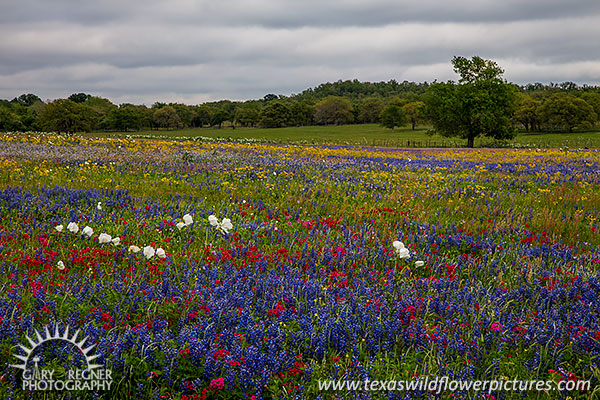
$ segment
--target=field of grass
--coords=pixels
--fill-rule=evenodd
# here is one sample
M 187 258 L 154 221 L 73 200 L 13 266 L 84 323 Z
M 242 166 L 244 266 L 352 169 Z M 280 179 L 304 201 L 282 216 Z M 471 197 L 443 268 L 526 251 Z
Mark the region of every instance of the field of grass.
M 384 400 L 432 399 L 596 399 L 600 391 L 600 152 L 587 150 L 501 149 L 436 151 L 329 146 L 159 140 L 13 134 L 0 136 L 0 399 L 106 399 L 247 400 L 362 399 Z M 78 330 L 93 348 L 94 362 L 112 372 L 111 390 L 80 390 L 73 392 L 41 392 L 22 385 L 33 380 L 11 364 L 53 373 L 58 382 L 84 368 L 89 361 L 69 343 L 42 340 L 35 334 L 57 326 L 60 333 Z M 542 390 L 444 390 L 438 398 L 422 387 L 356 392 L 319 386 L 327 380 L 418 382 L 439 377 L 463 381 L 542 381 Z M 574 389 L 557 396 L 560 386 Z
M 128 132 L 103 132 L 90 134 L 94 136 L 113 137 L 124 137 L 128 135 L 134 137 L 193 138 L 204 137 L 214 139 L 234 140 L 249 139 L 270 143 L 325 144 L 373 146 L 408 148 L 413 147 L 466 147 L 466 141 L 455 138 L 447 138 L 437 135 L 427 135 L 427 128 L 421 127 L 414 131 L 408 127 L 398 128 L 393 132 L 389 129 L 373 124 L 362 125 L 318 126 L 279 128 L 275 129 L 257 128 L 225 128 L 219 129 L 213 128 Z M 486 138 L 476 138 L 475 147 L 549 148 L 600 148 L 600 131 L 560 133 L 519 133 L 516 139 L 502 143 Z

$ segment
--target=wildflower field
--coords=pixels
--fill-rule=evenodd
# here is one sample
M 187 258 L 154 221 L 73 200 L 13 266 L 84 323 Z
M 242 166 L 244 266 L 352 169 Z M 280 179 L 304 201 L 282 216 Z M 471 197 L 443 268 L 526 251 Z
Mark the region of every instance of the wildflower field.
M 600 152 L 592 150 L 402 150 L 353 147 L 210 143 L 145 139 L 91 138 L 15 134 L 0 137 L 0 398 L 206 399 L 473 398 L 593 398 L 600 395 Z M 22 389 L 22 371 L 15 367 L 29 340 L 48 327 L 79 329 L 98 356 L 93 361 L 113 371 L 110 391 L 34 392 Z M 448 376 L 455 379 L 591 380 L 591 389 L 584 392 L 457 392 L 435 395 L 425 390 L 365 392 L 319 391 L 318 380 L 409 380 L 427 376 Z M 40 367 L 67 370 L 83 364 L 81 354 L 48 342 L 37 351 Z

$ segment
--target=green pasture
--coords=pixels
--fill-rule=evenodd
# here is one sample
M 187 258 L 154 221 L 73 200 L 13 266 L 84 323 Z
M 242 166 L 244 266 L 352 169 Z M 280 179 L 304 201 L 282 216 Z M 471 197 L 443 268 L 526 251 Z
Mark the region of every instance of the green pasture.
M 161 137 L 173 139 L 180 138 L 208 138 L 216 140 L 253 140 L 264 142 L 316 144 L 358 145 L 393 147 L 466 147 L 466 140 L 455 138 L 447 138 L 436 134 L 430 135 L 427 127 L 419 127 L 413 132 L 409 126 L 398 128 L 394 131 L 375 124 L 362 124 L 360 125 L 323 126 L 288 127 L 284 128 L 241 128 L 237 127 L 184 129 L 176 130 L 157 130 L 133 132 L 97 132 L 86 134 L 91 136 L 114 137 L 122 137 L 126 136 L 156 138 Z M 499 147 L 522 148 L 536 147 L 543 148 L 600 148 L 600 131 L 586 131 L 588 132 L 559 133 L 530 133 L 520 132 L 514 140 L 500 142 L 484 137 L 476 138 L 475 147 Z

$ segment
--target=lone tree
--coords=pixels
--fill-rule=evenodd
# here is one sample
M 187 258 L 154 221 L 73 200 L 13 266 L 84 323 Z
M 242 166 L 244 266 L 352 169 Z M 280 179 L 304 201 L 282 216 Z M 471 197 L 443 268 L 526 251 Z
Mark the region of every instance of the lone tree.
M 514 137 L 515 129 L 511 123 L 511 119 L 517 104 L 517 89 L 502 78 L 503 70 L 493 61 L 475 57 L 470 60 L 463 57 L 454 57 L 452 61 L 453 69 L 461 77 L 457 85 L 453 80 L 445 83 L 434 83 L 428 89 L 425 96 L 425 113 L 437 132 L 443 136 L 466 138 L 468 147 L 474 147 L 474 141 L 477 136 L 483 135 L 497 139 L 509 139 Z

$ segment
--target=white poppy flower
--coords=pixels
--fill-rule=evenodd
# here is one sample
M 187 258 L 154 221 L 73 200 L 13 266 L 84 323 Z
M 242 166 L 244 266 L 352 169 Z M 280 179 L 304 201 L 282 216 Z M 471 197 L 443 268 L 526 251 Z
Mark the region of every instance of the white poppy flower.
M 111 236 L 105 233 L 101 233 L 98 238 L 99 242 L 99 243 L 104 244 L 102 243 L 107 243 L 111 242 L 112 239 Z
M 82 234 L 84 234 L 90 237 L 93 235 L 93 229 L 91 227 L 87 226 L 82 230 Z
M 70 232 L 75 233 L 76 233 L 80 230 L 79 229 L 78 225 L 74 222 L 70 222 L 67 226 L 67 228 Z
M 394 248 L 398 251 L 401 249 L 405 248 L 403 242 L 398 241 L 394 241 L 392 244 Z
M 180 222 L 176 224 L 176 227 L 180 230 L 187 225 L 183 222 Z
M 55 226 L 55 230 L 59 232 L 62 232 L 64 228 L 64 227 L 62 224 L 60 225 Z
M 152 258 L 155 254 L 155 249 L 151 246 L 145 246 L 143 250 L 143 252 L 144 256 L 148 259 Z
M 165 249 L 159 248 L 157 248 L 156 251 L 156 255 L 161 258 L 166 258 L 166 254 L 164 250 Z
M 131 245 L 128 249 L 129 252 L 137 253 L 138 252 L 141 250 L 138 246 L 134 245 Z
M 410 258 L 410 252 L 407 248 L 403 248 L 397 251 L 398 256 L 402 259 L 406 259 Z
M 120 239 L 121 241 L 120 237 L 116 237 L 111 240 L 114 245 L 116 246 L 120 244 Z
M 230 219 L 226 218 L 224 218 L 220 225 L 220 229 L 226 233 L 228 233 L 229 230 L 233 228 L 233 226 Z
M 215 215 L 210 215 L 208 218 L 208 220 L 211 226 L 216 226 L 220 223 L 218 223 L 218 220 Z
M 191 224 L 193 223 L 193 219 L 191 215 L 190 214 L 186 214 L 183 216 L 183 220 L 186 226 Z
M 424 265 L 424 262 L 422 261 L 416 261 L 415 264 L 416 267 L 420 267 Z
M 101 202 L 98 202 L 97 204 L 97 208 L 98 210 L 102 210 Z
M 63 261 L 58 261 L 57 266 L 57 267 L 59 270 L 63 270 L 65 269 L 65 265 L 64 265 Z

